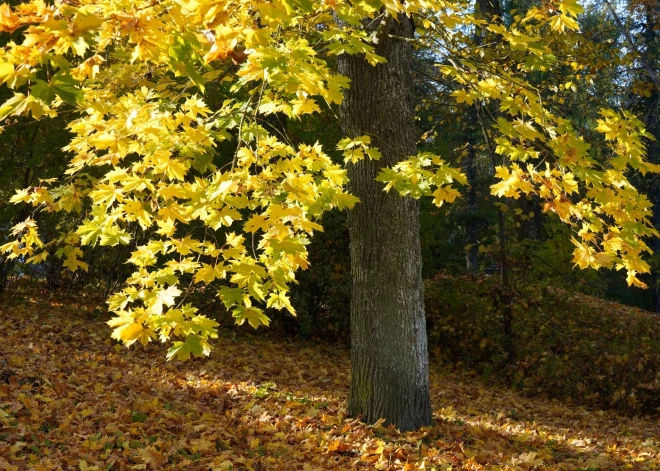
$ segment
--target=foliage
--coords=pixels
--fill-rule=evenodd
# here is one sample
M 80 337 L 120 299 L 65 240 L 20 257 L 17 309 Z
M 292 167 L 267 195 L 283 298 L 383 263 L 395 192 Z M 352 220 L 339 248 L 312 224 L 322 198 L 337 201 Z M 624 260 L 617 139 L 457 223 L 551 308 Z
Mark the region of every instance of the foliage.
M 89 270 L 81 245 L 126 246 L 142 238 L 129 259 L 137 271 L 128 279 L 130 286 L 113 296 L 109 303 L 119 316 L 112 321 L 116 337 L 127 342 L 177 339 L 169 353 L 180 358 L 209 353 L 209 339 L 217 336 L 214 321 L 197 314 L 194 307 L 177 301 L 184 284 L 204 285 L 227 279 L 216 285 L 217 294 L 239 323 L 246 322 L 255 327 L 269 324 L 269 319 L 256 304 L 293 311 L 286 290 L 296 268 L 307 266 L 305 245 L 313 231 L 322 229 L 314 220 L 327 208 L 351 206 L 356 200 L 344 192 L 345 170 L 333 163 L 318 145 L 280 143 L 255 120 L 258 113 L 282 112 L 294 119 L 319 109 L 311 95 L 336 104 L 345 81 L 333 75 L 303 39 L 288 31 L 269 36 L 282 21 L 271 15 L 285 14 L 294 24 L 298 14 L 310 14 L 315 8 L 261 11 L 258 21 L 271 25 L 260 31 L 249 9 L 237 8 L 243 16 L 227 23 L 221 10 L 176 2 L 125 6 L 110 4 L 47 6 L 37 2 L 14 10 L 3 5 L 3 29 L 10 32 L 32 23 L 24 35 L 42 46 L 9 44 L 4 49 L 4 81 L 13 89 L 28 87 L 28 94 L 17 93 L 3 108 L 5 116 L 30 112 L 37 118 L 68 106 L 78 107 L 79 118 L 70 124 L 74 137 L 67 149 L 72 153 L 67 179 L 48 189 L 43 185 L 16 193 L 11 202 L 28 202 L 40 212 L 83 212 L 85 220 L 59 237 L 57 252 L 69 270 Z M 38 234 L 33 217 L 12 228 L 18 239 L 3 246 L 9 257 L 41 262 L 48 256 L 47 245 Z M 204 82 L 221 83 L 227 72 L 238 81 L 213 113 L 199 96 L 186 93 L 189 86 L 205 91 Z M 213 148 L 221 141 L 236 140 L 231 156 L 214 157 Z M 209 33 L 212 45 L 200 36 L 206 27 L 220 28 Z M 223 229 L 241 220 L 240 234 Z M 237 70 L 228 57 L 237 62 L 241 53 L 245 67 Z M 246 61 L 245 48 L 257 47 Z M 47 17 L 58 18 L 56 26 L 48 22 Z M 63 39 L 50 44 L 51 35 Z M 193 63 L 207 70 L 200 74 Z M 60 29 L 70 20 L 71 29 Z
M 55 254 L 64 269 L 90 271 L 89 246 L 128 246 L 131 255 L 119 254 L 134 270 L 109 300 L 115 337 L 129 345 L 157 340 L 172 343 L 168 356 L 182 359 L 209 354 L 218 325 L 187 301 L 189 291 L 203 289 L 217 296 L 238 322 L 257 327 L 271 323 L 265 308 L 294 311 L 288 292 L 298 270 L 309 266 L 307 246 L 326 210 L 351 208 L 358 200 L 345 191 L 347 166 L 363 158 L 379 159 L 380 151 L 371 145 L 371 136 L 349 136 L 331 141 L 330 150 L 311 140 L 294 142 L 268 120 L 277 114 L 293 121 L 315 119 L 322 107 L 333 112 L 349 82 L 330 68 L 338 54 L 362 54 L 373 66 L 384 61 L 374 53 L 382 28 L 370 35 L 361 23 L 368 18 L 384 25 L 402 13 L 417 17 L 419 46 L 430 52 L 441 80 L 451 84 L 454 104 L 479 105 L 481 120 L 492 103 L 503 112 L 487 126 L 485 146 L 505 159 L 495 170 L 494 196 L 511 199 L 526 195 L 540 198 L 545 212 L 554 212 L 573 229 L 574 262 L 581 267 L 626 269 L 629 284 L 642 285 L 637 275 L 650 270 L 642 255 L 650 250 L 643 238 L 657 234 L 650 221 L 650 205 L 628 180 L 631 171 L 646 173 L 660 168 L 644 158 L 647 134 L 632 113 L 601 109 L 595 129 L 604 136 L 596 157 L 581 133 L 555 108 L 563 101 L 552 82 L 532 81 L 535 75 L 559 76 L 572 63 L 575 70 L 589 69 L 580 57 L 577 16 L 583 9 L 572 0 L 554 0 L 512 17 L 508 25 L 476 18 L 465 3 L 430 0 L 391 2 L 364 0 L 357 2 L 318 1 L 288 2 L 185 0 L 122 2 L 95 0 L 49 4 L 37 0 L 14 7 L 1 5 L 0 30 L 11 35 L 0 56 L 0 81 L 14 93 L 0 108 L 0 118 L 66 116 L 72 137 L 65 149 L 70 157 L 64 177 L 18 190 L 10 202 L 26 205 L 30 216 L 12 227 L 13 239 L 1 246 L 8 259 L 40 263 Z M 437 206 L 455 201 L 466 176 L 445 158 L 425 151 L 380 174 L 386 188 L 417 197 L 432 195 Z M 40 233 L 37 221 L 42 213 L 75 214 L 74 221 L 50 239 Z M 475 30 L 498 36 L 487 45 L 475 43 Z M 328 155 L 335 147 L 343 153 L 345 165 L 338 164 Z
M 455 365 L 462 364 L 488 377 L 505 378 L 516 387 L 530 394 L 542 394 L 599 408 L 613 408 L 632 413 L 657 413 L 660 409 L 660 328 L 657 317 L 644 311 L 582 294 L 573 293 L 536 284 L 517 287 L 514 305 L 514 335 L 518 358 L 512 363 L 506 360 L 502 327 L 501 286 L 491 277 L 453 277 L 439 276 L 426 283 L 426 301 L 430 348 L 435 359 Z
M 431 372 L 435 424 L 416 432 L 400 433 L 381 425 L 367 426 L 358 420 L 346 418 L 345 406 L 349 381 L 349 353 L 344 349 L 236 333 L 224 336 L 210 357 L 185 363 L 165 362 L 164 348 L 138 349 L 130 353 L 108 338 L 110 330 L 103 320 L 92 317 L 98 296 L 80 295 L 68 299 L 49 297 L 48 291 L 21 288 L 0 302 L 0 329 L 4 334 L 0 349 L 0 468 L 7 471 L 73 469 L 82 471 L 145 469 L 234 471 L 255 470 L 434 470 L 516 471 L 547 469 L 568 471 L 637 469 L 641 471 L 658 469 L 660 462 L 660 429 L 657 421 L 620 417 L 610 412 L 592 412 L 554 402 L 525 398 L 510 390 L 485 386 L 464 373 L 435 371 Z

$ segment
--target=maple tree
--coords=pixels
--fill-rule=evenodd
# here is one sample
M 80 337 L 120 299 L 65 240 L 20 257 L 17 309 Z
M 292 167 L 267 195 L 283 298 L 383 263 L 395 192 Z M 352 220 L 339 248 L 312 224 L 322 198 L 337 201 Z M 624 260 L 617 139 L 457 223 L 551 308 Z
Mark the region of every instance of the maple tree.
M 532 73 L 589 67 L 579 55 L 574 34 L 581 8 L 574 0 L 555 0 L 513 17 L 509 25 L 477 18 L 465 2 L 417 0 L 407 2 L 182 0 L 124 2 L 105 0 L 48 3 L 38 0 L 14 6 L 0 5 L 0 30 L 12 35 L 0 58 L 0 81 L 14 92 L 0 108 L 1 120 L 30 115 L 39 120 L 73 110 L 69 128 L 74 137 L 64 149 L 72 155 L 64 176 L 17 192 L 10 201 L 33 206 L 32 216 L 12 227 L 13 239 L 0 247 L 8 258 L 38 263 L 50 255 L 60 258 L 69 270 L 88 270 L 83 251 L 87 245 L 116 246 L 141 241 L 126 261 L 136 268 L 123 287 L 109 298 L 114 338 L 127 343 L 172 342 L 167 358 L 208 355 L 218 324 L 185 300 L 192 286 L 212 290 L 237 321 L 257 327 L 270 324 L 263 307 L 294 311 L 287 293 L 298 269 L 308 267 L 306 247 L 324 211 L 354 207 L 359 198 L 347 191 L 346 167 L 333 162 L 321 146 L 312 142 L 295 144 L 263 125 L 262 116 L 280 113 L 293 120 L 337 106 L 352 83 L 329 66 L 332 57 L 351 55 L 373 67 L 386 67 L 378 45 L 392 41 L 417 44 L 438 57 L 436 70 L 455 85 L 455 103 L 477 106 L 489 152 L 503 157 L 496 169 L 492 195 L 513 200 L 535 194 L 546 210 L 574 228 L 574 261 L 579 267 L 626 269 L 629 284 L 643 285 L 636 275 L 648 272 L 646 237 L 659 235 L 651 223 L 651 203 L 630 183 L 630 171 L 659 172 L 660 166 L 645 159 L 646 140 L 651 137 L 632 113 L 603 108 L 596 129 L 604 136 L 606 160 L 598 160 L 570 122 L 554 111 L 552 88 L 539 88 L 528 79 Z M 423 152 L 404 160 L 387 158 L 388 149 L 378 148 L 383 136 L 355 133 L 336 143 L 350 169 L 370 165 L 379 182 L 407 197 L 432 196 L 436 205 L 453 202 L 460 194 L 454 183 L 466 184 L 466 176 L 439 156 Z M 36 219 L 39 212 L 80 213 L 84 219 L 46 243 L 40 235 Z M 418 35 L 408 31 L 404 40 L 386 28 L 409 19 L 413 15 Z M 499 40 L 481 44 L 474 43 L 473 29 L 489 30 Z M 489 116 L 489 103 L 498 105 L 498 117 Z M 387 168 L 372 164 L 384 155 Z M 229 152 L 214 151 L 230 141 Z M 422 344 L 419 354 L 423 365 L 426 353 Z M 217 99 L 217 106 L 208 106 L 212 95 Z

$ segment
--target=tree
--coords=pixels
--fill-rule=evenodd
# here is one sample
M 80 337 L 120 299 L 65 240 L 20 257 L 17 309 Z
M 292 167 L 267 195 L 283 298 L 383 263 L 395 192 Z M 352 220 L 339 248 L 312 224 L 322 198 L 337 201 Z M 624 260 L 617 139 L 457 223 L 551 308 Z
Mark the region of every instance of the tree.
M 0 108 L 1 121 L 13 116 L 68 116 L 72 140 L 64 149 L 72 155 L 64 177 L 17 191 L 10 201 L 30 206 L 30 217 L 12 227 L 13 239 L 0 247 L 8 258 L 40 263 L 51 251 L 72 271 L 89 269 L 88 246 L 136 246 L 127 261 L 135 270 L 107 302 L 113 312 L 113 337 L 126 343 L 171 342 L 168 358 L 208 355 L 218 324 L 187 301 L 194 290 L 216 295 L 237 322 L 258 327 L 270 323 L 264 308 L 293 310 L 287 293 L 298 269 L 307 267 L 307 246 L 325 210 L 353 208 L 359 198 L 346 191 L 346 168 L 334 163 L 317 142 L 293 143 L 267 126 L 263 117 L 279 113 L 294 121 L 318 112 L 322 103 L 335 110 L 351 85 L 343 111 L 349 136 L 336 143 L 351 171 L 351 190 L 364 199 L 351 219 L 355 261 L 370 255 L 379 259 L 352 269 L 357 270 L 354 306 L 358 344 L 355 379 L 350 409 L 372 421 L 382 415 L 403 429 L 429 423 L 427 370 L 414 201 L 383 194 L 372 178 L 413 199 L 431 195 L 438 206 L 461 196 L 453 184 L 467 182 L 463 174 L 434 153 L 416 152 L 411 117 L 407 67 L 412 42 L 438 58 L 436 70 L 452 87 L 455 102 L 479 106 L 488 148 L 502 157 L 491 192 L 502 199 L 536 196 L 544 207 L 574 229 L 575 261 L 581 268 L 626 268 L 629 284 L 641 284 L 636 274 L 648 272 L 645 237 L 658 235 L 652 225 L 650 203 L 629 183 L 629 170 L 657 173 L 660 167 L 645 160 L 644 126 L 632 114 L 603 109 L 596 128 L 608 143 L 600 161 L 589 154 L 589 145 L 568 121 L 552 110 L 556 100 L 551 83 L 538 88 L 528 77 L 556 70 L 583 59 L 576 56 L 575 18 L 582 9 L 572 0 L 547 2 L 504 25 L 478 19 L 462 4 L 424 0 L 404 2 L 312 0 L 178 0 L 123 2 L 95 0 L 48 4 L 37 0 L 14 7 L 0 5 L 0 30 L 23 38 L 6 44 L 0 58 L 0 81 L 14 93 Z M 35 216 L 44 212 L 81 215 L 83 221 L 46 243 L 41 238 Z M 382 317 L 393 325 L 373 326 L 375 310 L 388 298 L 398 305 Z M 488 29 L 498 40 L 474 47 L 471 31 L 478 27 Z M 387 232 L 364 228 L 376 209 L 388 225 Z M 334 55 L 353 81 L 333 71 L 329 64 Z M 382 244 L 394 262 L 386 266 L 376 244 Z M 394 374 L 401 378 L 400 386 L 380 389 Z M 488 115 L 489 103 L 501 110 L 496 118 Z M 407 400 L 407 408 L 394 410 L 397 399 Z M 420 28 L 413 37 L 411 15 Z M 381 342 L 394 341 L 389 351 Z
M 646 128 L 653 137 L 648 143 L 648 160 L 654 163 L 660 163 L 660 151 L 657 143 L 660 138 L 660 77 L 657 72 L 660 64 L 660 48 L 658 36 L 658 30 L 660 26 L 660 6 L 655 2 L 631 0 L 624 7 L 634 27 L 626 26 L 620 17 L 615 8 L 608 0 L 604 0 L 603 6 L 611 15 L 626 46 L 631 50 L 632 54 L 626 55 L 623 60 L 632 67 L 638 66 L 639 72 L 632 76 L 631 93 L 636 102 L 632 107 L 641 108 L 640 113 L 643 117 Z M 654 213 L 653 218 L 655 227 L 660 228 L 660 187 L 655 178 L 650 184 L 648 192 L 654 205 Z M 652 271 L 655 311 L 660 314 L 660 266 L 656 258 Z M 660 238 L 655 238 L 652 243 L 653 248 L 656 255 L 660 247 Z
M 412 68 L 414 26 L 410 18 L 400 15 L 395 18 L 386 16 L 365 26 L 366 33 L 378 35 L 375 52 L 388 62 L 372 66 L 361 56 L 343 55 L 339 57 L 339 71 L 351 80 L 351 88 L 346 91 L 342 107 L 342 120 L 345 134 L 349 136 L 367 135 L 383 154 L 378 160 L 362 160 L 348 167 L 349 191 L 361 200 L 349 214 L 352 278 L 351 317 L 351 356 L 352 366 L 349 411 L 352 416 L 362 415 L 369 423 L 384 418 L 402 430 L 412 430 L 431 423 L 426 325 L 424 307 L 421 252 L 419 237 L 419 212 L 417 200 L 383 192 L 383 185 L 375 180 L 381 168 L 394 165 L 416 154 Z

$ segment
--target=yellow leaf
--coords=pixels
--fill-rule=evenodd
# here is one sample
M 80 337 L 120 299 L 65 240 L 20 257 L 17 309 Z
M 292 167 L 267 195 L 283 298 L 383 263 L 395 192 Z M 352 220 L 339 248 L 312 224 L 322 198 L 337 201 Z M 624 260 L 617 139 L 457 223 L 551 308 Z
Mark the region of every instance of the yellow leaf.
M 438 187 L 432 194 L 434 197 L 433 203 L 440 208 L 444 202 L 453 203 L 456 198 L 460 196 L 460 192 L 450 187 Z

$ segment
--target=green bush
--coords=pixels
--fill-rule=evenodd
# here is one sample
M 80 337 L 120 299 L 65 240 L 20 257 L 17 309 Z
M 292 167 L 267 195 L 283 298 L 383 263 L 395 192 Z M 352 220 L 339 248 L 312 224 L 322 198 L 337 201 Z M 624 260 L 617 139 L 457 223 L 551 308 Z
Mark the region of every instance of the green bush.
M 307 338 L 322 338 L 326 340 L 348 343 L 350 336 L 350 297 L 351 283 L 349 239 L 345 212 L 334 211 L 324 214 L 322 224 L 325 231 L 316 233 L 308 248 L 310 265 L 308 269 L 297 273 L 297 283 L 292 286 L 291 301 L 297 312 L 297 319 L 289 326 Z M 275 320 L 281 322 L 287 318 L 279 312 L 270 316 Z
M 652 313 L 582 294 L 573 294 L 558 289 L 531 287 L 516 292 L 513 310 L 516 357 L 510 362 L 504 350 L 502 307 L 499 299 L 500 289 L 496 277 L 456 277 L 438 276 L 426 283 L 426 306 L 432 359 L 447 363 L 467 366 L 486 376 L 494 375 L 527 392 L 565 399 L 597 408 L 613 408 L 632 413 L 656 413 L 660 411 L 660 317 Z

